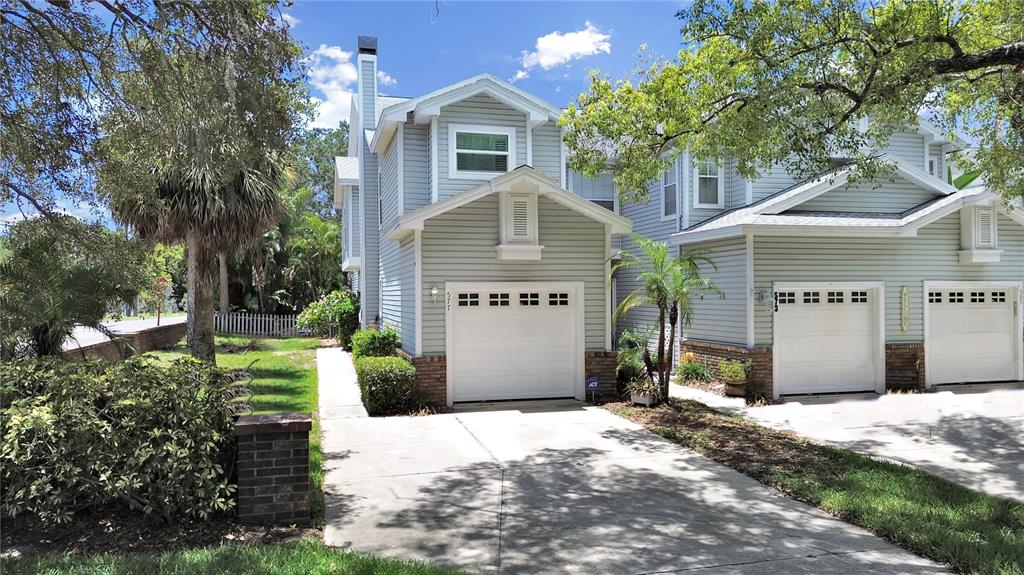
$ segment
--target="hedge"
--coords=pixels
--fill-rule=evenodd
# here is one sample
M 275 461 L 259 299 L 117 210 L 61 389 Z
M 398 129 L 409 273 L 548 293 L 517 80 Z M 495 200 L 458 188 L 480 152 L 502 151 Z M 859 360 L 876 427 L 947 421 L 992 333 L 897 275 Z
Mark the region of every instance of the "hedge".
M 229 482 L 234 460 L 233 435 L 234 419 L 229 415 L 226 391 L 233 385 L 219 369 L 191 359 L 179 359 L 169 366 L 158 366 L 151 358 L 144 356 L 111 363 L 98 361 L 68 362 L 50 358 L 6 363 L 0 367 L 0 423 L 4 432 L 0 449 L 0 492 L 3 514 L 10 517 L 29 512 L 48 524 L 68 522 L 76 511 L 117 503 L 168 523 L 182 519 L 204 519 L 232 508 L 235 486 Z
M 415 408 L 418 403 L 415 391 L 415 367 L 408 361 L 403 358 L 393 357 L 364 357 L 356 360 L 355 367 L 363 404 L 370 415 L 385 415 L 405 412 Z
M 358 359 L 362 357 L 382 357 L 395 355 L 399 342 L 399 332 L 392 327 L 385 327 L 379 330 L 375 329 L 365 329 L 357 331 L 352 337 L 351 348 L 353 359 Z

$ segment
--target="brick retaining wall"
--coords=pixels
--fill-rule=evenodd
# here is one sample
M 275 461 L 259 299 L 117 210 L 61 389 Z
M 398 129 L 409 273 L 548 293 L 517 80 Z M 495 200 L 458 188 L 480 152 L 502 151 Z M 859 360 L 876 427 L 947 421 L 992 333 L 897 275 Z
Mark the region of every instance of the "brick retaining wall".
M 292 413 L 288 414 L 243 416 L 238 419 L 235 429 L 238 447 L 237 473 L 238 477 L 237 512 L 240 521 L 250 523 L 307 524 L 310 518 L 309 434 L 312 420 L 310 414 Z
M 680 363 L 682 363 L 682 354 L 693 353 L 697 362 L 705 364 L 709 369 L 714 377 L 719 377 L 719 363 L 723 360 L 739 361 L 748 365 L 748 397 L 753 398 L 772 397 L 773 376 L 772 351 L 771 346 L 760 346 L 750 349 L 744 346 L 688 339 L 680 343 Z
M 920 343 L 910 343 L 906 344 L 885 344 L 885 381 L 887 390 L 921 391 L 925 390 L 925 372 L 924 345 Z

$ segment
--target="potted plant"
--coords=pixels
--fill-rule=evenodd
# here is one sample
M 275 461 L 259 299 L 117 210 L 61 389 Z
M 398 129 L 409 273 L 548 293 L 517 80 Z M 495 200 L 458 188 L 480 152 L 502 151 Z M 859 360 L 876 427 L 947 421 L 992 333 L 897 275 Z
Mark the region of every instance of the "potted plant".
M 651 407 L 658 404 L 663 399 L 661 387 L 652 378 L 644 376 L 633 380 L 627 384 L 627 390 L 629 391 L 632 403 Z
M 726 360 L 722 360 L 719 364 L 719 376 L 725 385 L 725 392 L 728 397 L 746 397 L 747 375 L 745 365 L 738 361 Z

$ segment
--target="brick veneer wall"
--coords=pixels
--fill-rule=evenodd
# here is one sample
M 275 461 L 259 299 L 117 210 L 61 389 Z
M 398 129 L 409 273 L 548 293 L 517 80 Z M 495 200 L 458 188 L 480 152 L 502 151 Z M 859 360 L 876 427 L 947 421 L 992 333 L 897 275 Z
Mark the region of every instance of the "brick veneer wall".
M 773 398 L 773 351 L 771 346 L 759 346 L 751 350 L 749 356 L 750 364 L 748 387 L 748 395 L 755 399 Z
M 134 332 L 121 334 L 120 341 L 107 341 L 68 350 L 67 355 L 73 359 L 80 359 L 84 357 L 96 357 L 104 359 L 116 359 L 132 355 L 133 353 L 143 353 L 157 349 L 164 349 L 172 347 L 186 335 L 187 326 L 185 322 L 149 328 Z
M 237 510 L 239 520 L 248 523 L 260 523 L 307 524 L 310 518 L 309 434 L 311 427 L 311 414 L 288 414 L 243 416 L 238 419 L 235 429 L 238 447 L 237 473 L 238 477 Z
M 599 381 L 599 386 L 595 395 L 598 402 L 613 401 L 617 399 L 617 352 L 611 351 L 585 352 L 585 374 L 586 378 L 597 376 Z M 593 397 L 590 391 L 586 391 L 586 400 L 590 401 Z
M 911 343 L 907 344 L 885 344 L 885 381 L 887 390 L 904 390 L 923 391 L 925 387 L 925 370 L 924 345 L 920 343 Z
M 412 363 L 416 369 L 416 386 L 421 398 L 425 401 L 436 406 L 447 406 L 446 356 L 413 356 L 398 348 L 397 353 Z

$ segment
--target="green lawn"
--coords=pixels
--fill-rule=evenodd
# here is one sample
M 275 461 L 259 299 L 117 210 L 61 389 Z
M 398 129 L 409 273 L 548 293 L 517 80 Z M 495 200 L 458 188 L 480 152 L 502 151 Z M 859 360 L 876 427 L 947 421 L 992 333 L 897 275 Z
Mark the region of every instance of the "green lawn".
M 337 574 L 356 575 L 438 575 L 452 572 L 419 563 L 379 558 L 326 547 L 319 541 L 312 538 L 289 544 L 241 545 L 224 545 L 159 554 L 141 553 L 86 556 L 54 555 L 13 559 L 0 559 L 0 571 L 6 574 L 129 575 L 144 573 L 155 575 L 177 574 L 232 575 L 254 574 L 275 575 Z
M 637 422 L 668 439 L 740 471 L 796 499 L 810 503 L 842 519 L 864 527 L 906 549 L 953 567 L 959 572 L 986 575 L 1024 575 L 1024 504 L 974 491 L 914 468 L 875 460 L 850 451 L 815 444 L 790 433 L 770 429 L 737 416 L 727 416 L 695 401 L 674 400 L 655 409 L 638 408 L 624 402 L 607 406 L 614 413 Z
M 321 344 L 318 338 L 261 339 L 233 336 L 217 336 L 217 365 L 229 369 L 242 369 L 257 359 L 251 370 L 254 375 L 253 388 L 255 395 L 252 401 L 255 413 L 310 412 L 314 414 L 310 442 L 311 513 L 314 526 L 323 527 L 323 460 L 320 438 L 319 418 L 317 414 L 318 393 L 315 350 Z M 187 350 L 182 343 L 170 351 L 151 352 L 163 361 L 186 356 Z M 256 344 L 248 351 L 239 350 L 252 341 Z

